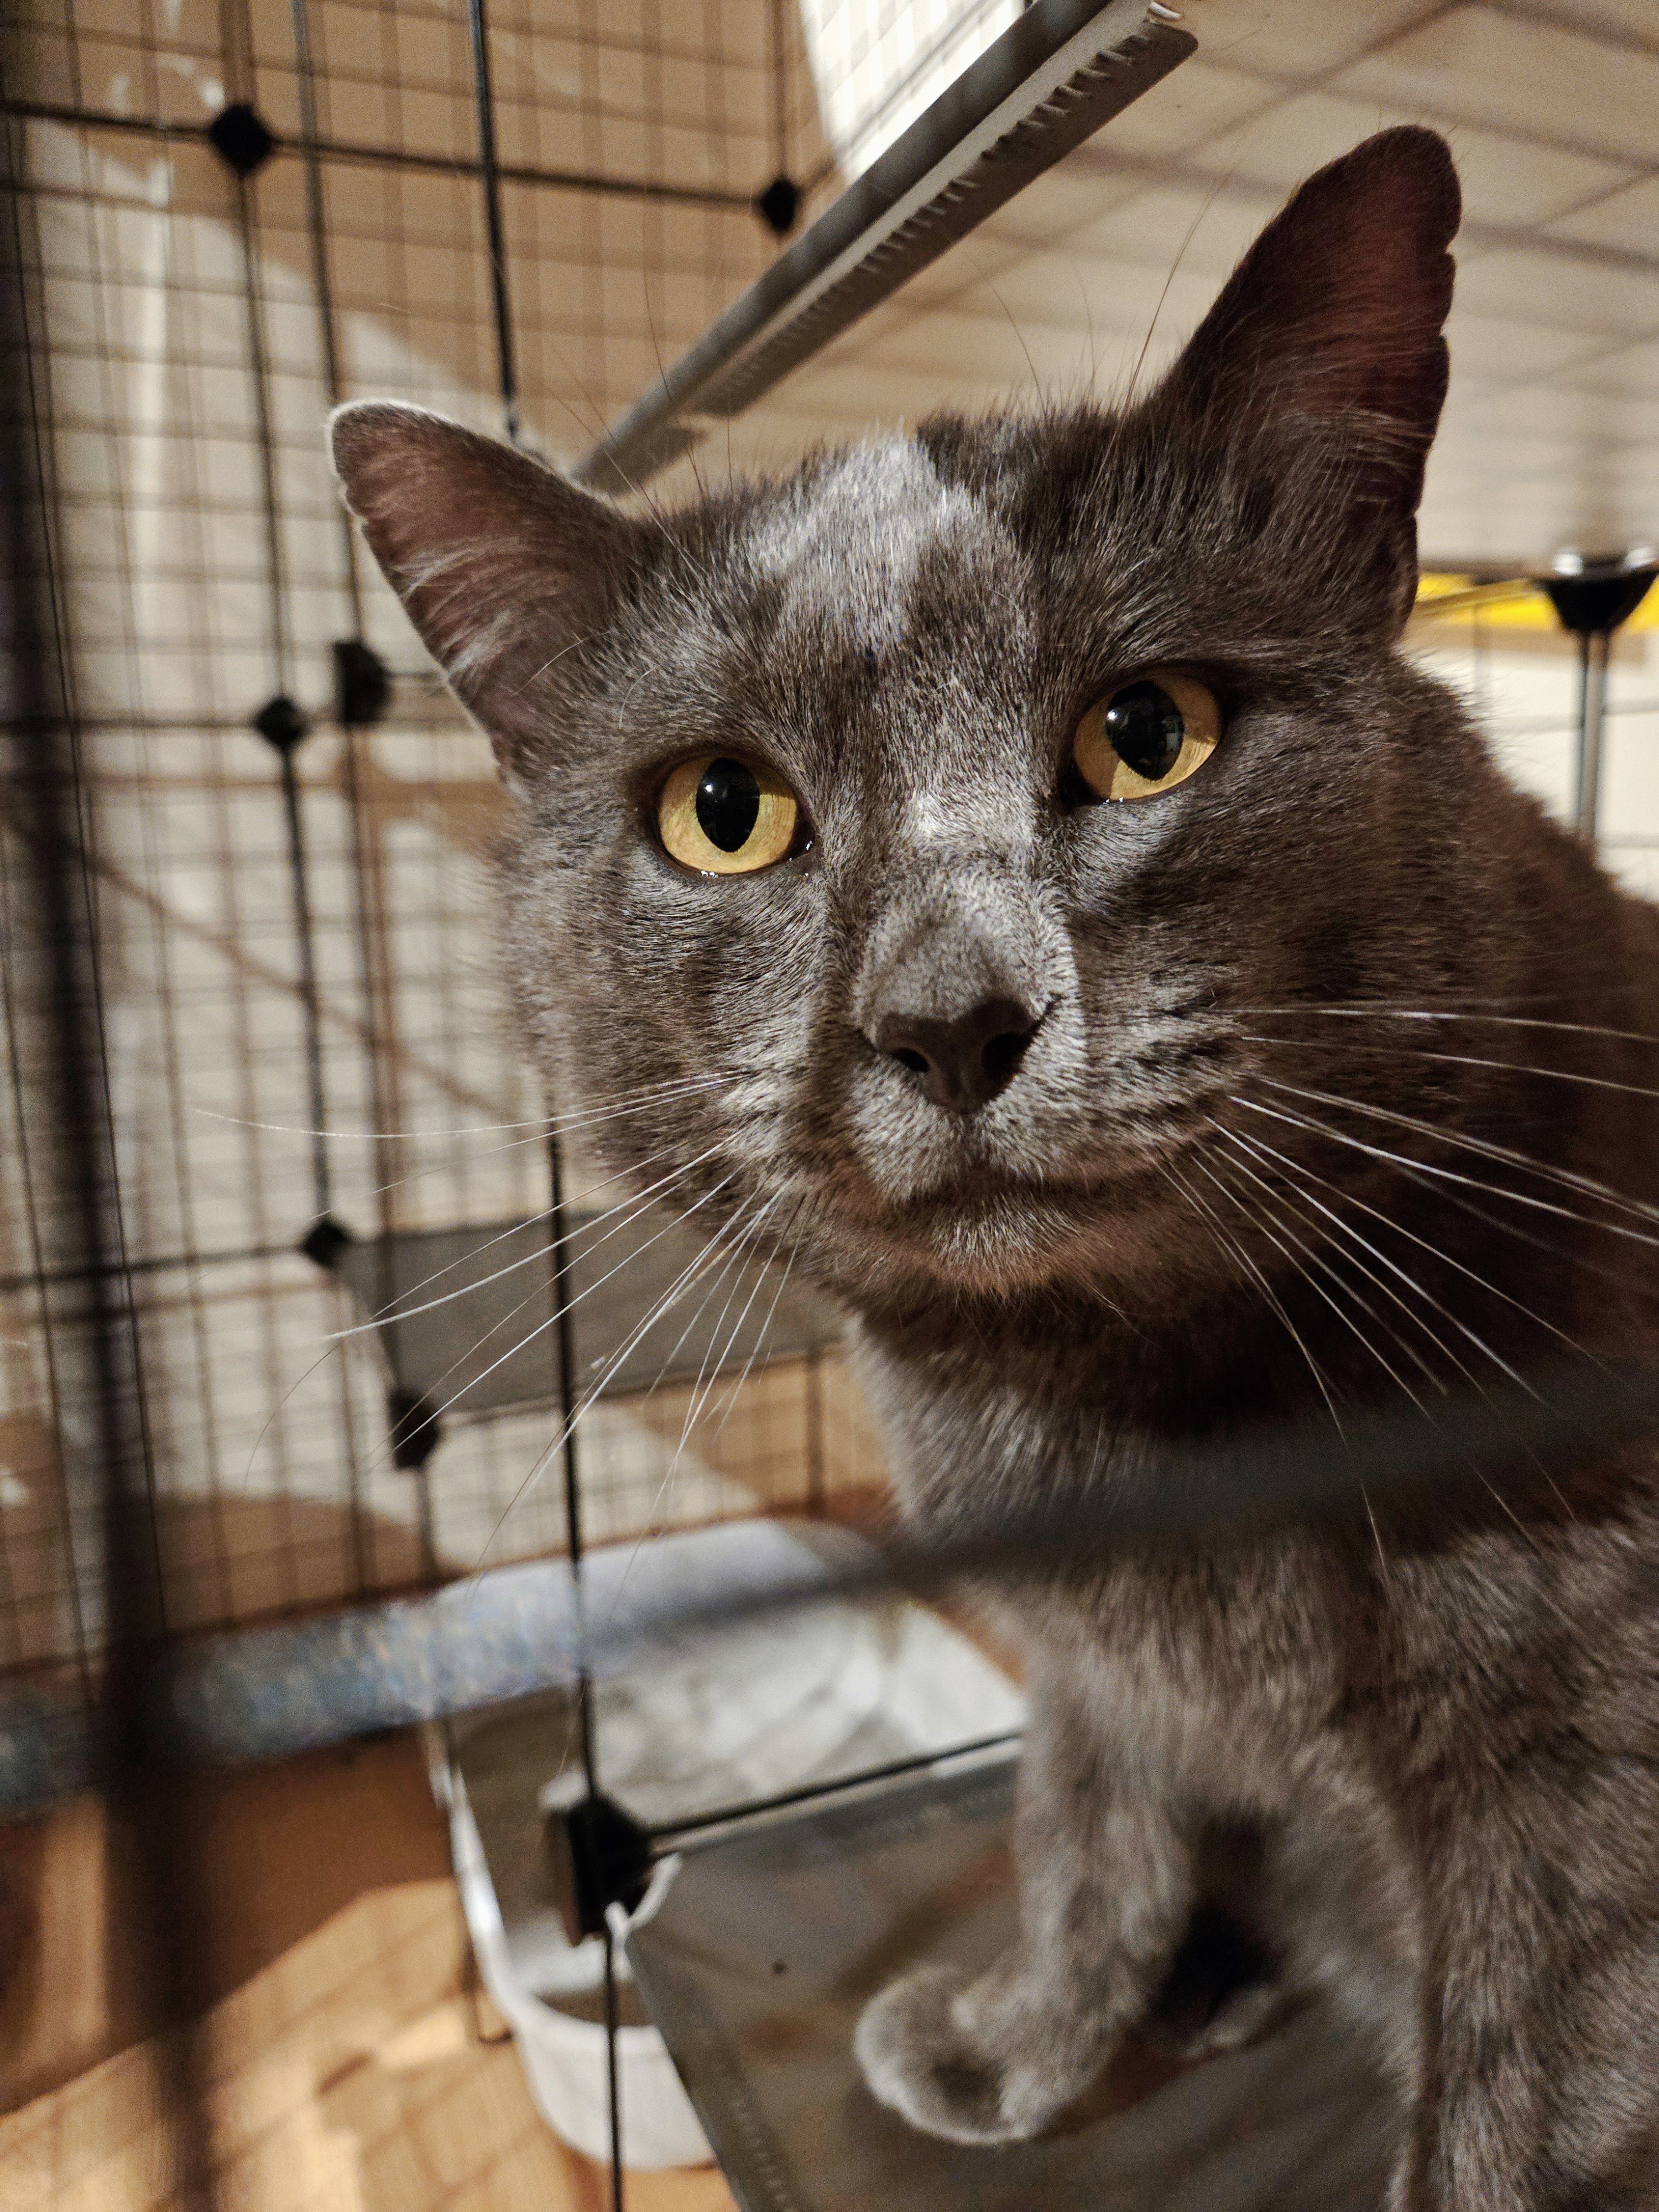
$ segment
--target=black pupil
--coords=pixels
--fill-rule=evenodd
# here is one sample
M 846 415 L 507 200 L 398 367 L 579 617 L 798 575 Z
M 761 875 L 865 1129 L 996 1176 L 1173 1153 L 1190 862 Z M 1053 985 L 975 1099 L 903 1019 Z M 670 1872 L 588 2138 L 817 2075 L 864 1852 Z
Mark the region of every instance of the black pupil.
M 695 799 L 697 822 L 709 842 L 722 852 L 736 853 L 747 842 L 754 830 L 760 811 L 761 789 L 750 769 L 731 758 L 718 758 L 709 763 L 699 781 Z
M 1136 774 L 1149 781 L 1161 781 L 1175 768 L 1184 735 L 1184 720 L 1177 703 L 1167 692 L 1151 682 L 1143 682 L 1124 688 L 1109 701 L 1104 717 L 1105 733 L 1119 758 Z

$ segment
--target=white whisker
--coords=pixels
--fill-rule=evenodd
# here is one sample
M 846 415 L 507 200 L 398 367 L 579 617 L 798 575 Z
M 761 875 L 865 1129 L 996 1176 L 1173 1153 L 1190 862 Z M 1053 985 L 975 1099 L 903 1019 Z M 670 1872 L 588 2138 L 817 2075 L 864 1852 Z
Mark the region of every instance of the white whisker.
M 553 1209 L 549 1207 L 511 1223 L 491 1237 L 437 1268 L 415 1284 L 397 1293 L 394 1297 L 372 1313 L 368 1322 L 334 1334 L 336 1343 L 349 1335 L 363 1333 L 368 1327 L 410 1317 L 409 1314 L 395 1310 L 401 1298 L 418 1296 L 422 1290 L 524 1230 L 550 1218 Z M 676 1146 L 665 1146 L 641 1161 L 616 1170 L 591 1188 L 600 1189 L 674 1152 Z M 633 1200 L 633 1193 L 583 1224 L 580 1235 L 598 1225 Z M 447 1296 L 464 1296 L 465 1289 L 481 1287 L 483 1284 L 473 1284 Z
M 1279 1162 L 1283 1182 L 1290 1186 L 1303 1204 L 1313 1206 L 1337 1231 L 1400 1278 L 1414 1293 L 1432 1305 L 1437 1303 L 1412 1276 L 1376 1248 L 1347 1222 L 1325 1206 L 1305 1187 L 1304 1176 L 1312 1174 L 1267 1145 L 1212 1121 L 1210 1125 L 1231 1143 L 1247 1149 L 1260 1160 Z M 1366 1278 L 1475 1388 L 1480 1388 L 1474 1373 L 1447 1343 L 1394 1288 L 1360 1261 L 1354 1261 Z M 1449 1387 L 1407 1344 L 1395 1337 L 1430 1382 L 1444 1394 Z M 1350 1194 L 1314 1176 L 1312 1180 L 1358 1204 Z
M 1553 1334 L 1568 1347 L 1597 1364 L 1602 1364 L 1583 1346 L 1502 1288 L 1385 1214 L 1353 1193 L 1341 1188 L 1301 1164 L 1293 1163 L 1270 1146 L 1262 1146 L 1274 1158 L 1281 1160 L 1293 1173 L 1328 1190 L 1378 1221 L 1384 1227 L 1411 1242 L 1442 1264 L 1449 1267 L 1549 1334 Z M 1446 1318 L 1461 1328 L 1463 1325 L 1454 1314 L 1385 1255 L 1367 1243 L 1366 1249 L 1371 1250 L 1381 1264 L 1389 1267 Z M 1323 1124 L 1310 1119 L 1305 1122 L 1296 1117 L 1276 1115 L 1274 1118 L 1289 1121 L 1291 1126 L 1305 1126 L 1331 1136 L 1338 1133 L 1327 1129 Z M 1475 1216 L 1507 1235 L 1522 1235 L 1510 1225 L 1495 1222 L 1481 1212 Z M 1410 1166 L 1401 1161 L 1401 1170 L 1419 1188 L 1425 1188 Z M 1358 1238 L 1358 1232 L 1346 1224 L 1340 1224 L 1350 1236 Z M 1452 1204 L 1464 1203 L 1454 1194 L 1444 1194 Z M 1308 1194 L 1308 1202 L 1316 1205 L 1320 1202 Z M 1261 1142 L 1236 1138 L 1237 1141 Z M 1453 1358 L 1449 1347 L 1443 1347 Z
M 589 1124 L 573 1121 L 559 1127 L 537 1130 L 534 1133 L 468 1156 L 474 1160 L 495 1158 L 511 1150 L 521 1150 L 546 1143 L 554 1136 L 578 1133 L 593 1123 L 641 1117 L 655 1109 L 679 1103 L 683 1097 L 695 1094 L 690 1089 L 637 1100 L 625 1108 L 611 1109 L 592 1117 Z M 451 1171 L 452 1162 L 441 1160 L 371 1188 L 368 1195 L 375 1196 L 406 1188 L 416 1182 Z M 707 1087 L 699 1083 L 696 1091 Z
M 716 1074 L 667 1079 L 662 1083 L 588 1103 L 567 1116 L 541 1115 L 494 1124 L 441 1125 L 392 1129 L 307 1127 L 256 1121 L 190 1103 L 187 1109 L 192 1115 L 252 1131 L 373 1143 L 415 1141 L 524 1130 L 542 1133 L 574 1126 L 596 1114 L 650 1100 L 668 1092 L 710 1087 L 723 1079 Z
M 1421 1401 L 1346 1310 L 1316 1279 L 1309 1262 L 1314 1256 L 1279 1218 L 1276 1230 L 1273 1218 L 1266 1218 L 1261 1210 L 1249 1204 L 1236 1187 L 1217 1176 L 1205 1161 L 1193 1163 L 1210 1176 L 1210 1179 L 1232 1199 L 1234 1205 L 1265 1234 L 1291 1267 L 1346 1327 L 1419 1411 L 1426 1411 Z M 1279 1233 L 1279 1230 L 1307 1258 L 1299 1261 L 1287 1249 Z
M 1425 1239 L 1393 1222 L 1349 1193 L 1341 1194 L 1431 1255 L 1516 1310 L 1586 1358 L 1593 1357 L 1563 1331 L 1534 1313 L 1474 1271 L 1429 1243 Z M 1235 1097 L 1234 1103 L 1324 1135 L 1364 1155 L 1411 1171 L 1421 1165 L 1349 1136 L 1314 1118 L 1278 1112 L 1258 1103 Z M 1437 1301 L 1431 1301 L 1448 1320 L 1510 1379 L 1536 1399 L 1540 1394 L 1461 1318 Z
M 722 1432 L 735 1407 L 743 1387 L 747 1382 L 767 1339 L 799 1250 L 799 1239 L 792 1243 L 771 1302 L 754 1345 L 736 1382 L 728 1395 L 716 1427 L 716 1434 Z M 802 1206 L 799 1205 L 791 1224 L 798 1218 Z
M 1165 1171 L 1209 1224 L 1214 1240 L 1243 1267 L 1304 1358 L 1324 1400 L 1340 1437 L 1346 1438 L 1334 1401 L 1322 1369 L 1291 1320 L 1283 1305 L 1249 1254 L 1223 1227 L 1212 1207 L 1188 1186 L 1172 1162 L 1165 1162 Z
M 556 1307 L 547 1317 L 521 1336 L 487 1367 L 430 1408 L 430 1418 L 437 1419 L 454 1407 L 507 1363 L 556 1326 L 562 1318 L 680 1224 L 678 1219 L 671 1221 L 574 1297 L 562 1309 Z M 434 1389 L 507 1325 L 541 1294 L 539 1285 L 453 1360 L 434 1382 Z M 695 1204 L 680 1218 L 688 1218 L 734 1178 L 735 1170 Z M 375 1472 L 387 1464 L 392 1454 L 390 1446 L 376 1453 L 369 1461 L 368 1472 Z
M 594 1404 L 635 1348 L 687 1291 L 712 1261 L 713 1255 L 732 1224 L 720 1226 L 700 1252 L 650 1309 L 610 1359 L 598 1379 L 568 1413 L 550 1442 L 542 1451 L 507 1503 L 481 1552 L 469 1580 L 476 1583 L 509 1518 L 541 1472 L 567 1440 L 582 1415 Z
M 337 1342 L 384 1326 L 404 1322 L 483 1289 L 526 1267 L 552 1257 L 553 1247 L 542 1244 L 489 1274 L 413 1307 L 388 1306 L 368 1321 L 333 1334 Z M 584 1258 L 651 1209 L 653 1194 L 672 1187 L 720 1151 L 718 1143 L 647 1187 L 643 1192 L 635 1192 L 572 1233 L 567 1241 L 567 1252 L 574 1255 L 580 1243 L 606 1221 L 629 1206 L 634 1210 L 586 1247 Z M 528 1226 L 548 1218 L 550 1208 L 523 1223 L 516 1223 L 427 1279 L 429 1283 Z
M 701 1383 L 703 1370 L 718 1338 L 725 1311 L 711 1333 L 709 1346 L 699 1367 L 697 1382 L 694 1386 L 692 1401 L 678 1441 L 653 1497 L 644 1523 L 631 1549 L 613 1595 L 607 1620 L 614 1617 L 633 1566 L 645 1542 L 659 1531 L 663 1506 L 672 1484 L 693 1425 L 696 1409 L 696 1390 Z M 653 1394 L 690 1331 L 718 1291 L 720 1282 L 724 1280 L 733 1259 L 737 1258 L 752 1234 L 758 1231 L 767 1216 L 785 1194 L 779 1193 L 754 1217 L 736 1245 L 710 1291 L 705 1297 L 663 1367 L 652 1388 Z M 743 1317 L 741 1314 L 727 1345 L 735 1340 L 737 1330 L 740 1329 Z M 757 1289 L 765 1278 L 763 1273 L 757 1279 Z M 715 1364 L 715 1376 L 719 1376 L 719 1361 Z M 751 1291 L 750 1304 L 754 1294 Z
M 720 1281 L 730 1273 L 733 1278 L 724 1305 L 712 1329 L 689 1402 L 678 1443 L 664 1479 L 664 1489 L 672 1480 L 687 1445 L 702 1406 L 715 1383 L 723 1356 L 717 1348 L 732 1303 L 741 1288 L 744 1257 L 748 1247 L 784 1194 L 776 1194 L 751 1219 L 734 1245 Z M 765 1277 L 762 1274 L 750 1291 L 749 1304 Z M 718 1292 L 718 1282 L 705 1304 Z M 708 1372 L 708 1388 L 703 1387 L 705 1372 Z M 741 1327 L 742 1314 L 735 1326 Z
M 1252 1017 L 1285 1017 L 1304 1015 L 1338 1019 L 1379 1018 L 1428 1023 L 1486 1023 L 1493 1024 L 1586 1036 L 1659 1047 L 1659 1036 L 1606 1026 L 1492 1012 L 1404 1008 L 1382 1002 L 1375 1005 L 1327 1006 L 1249 1006 L 1231 1009 L 1232 1012 Z
M 1391 1054 L 1404 1053 L 1414 1059 L 1441 1065 L 1459 1066 L 1524 1077 L 1548 1079 L 1634 1097 L 1659 1100 L 1659 1087 L 1632 1084 L 1579 1071 L 1480 1055 L 1450 1053 L 1414 1045 L 1398 1045 L 1390 1042 L 1365 1046 L 1360 1049 Z M 1246 1033 L 1241 1036 L 1238 1042 L 1295 1049 L 1320 1049 L 1319 1041 L 1290 1037 L 1273 1037 Z M 1341 1050 L 1352 1048 L 1333 1044 L 1329 1049 Z
M 1305 1101 L 1378 1119 L 1485 1158 L 1534 1174 L 1642 1218 L 1659 1220 L 1659 1210 L 1628 1199 L 1593 1178 L 1537 1161 L 1507 1146 L 1449 1129 L 1392 1109 L 1287 1084 L 1265 1076 L 1260 1079 L 1266 1087 Z M 1425 1161 L 1410 1161 L 1422 1172 L 1575 1222 L 1603 1233 L 1659 1248 L 1659 1239 L 1616 1223 L 1601 1221 L 1533 1195 L 1483 1182 Z M 1398 1160 L 1400 1157 L 1382 1151 L 1378 1157 Z
M 459 1367 L 478 1353 L 514 1321 L 543 1294 L 544 1285 L 538 1284 L 505 1313 L 500 1316 L 459 1352 L 438 1375 L 432 1378 L 430 1387 L 432 1392 L 437 1391 Z M 459 1401 L 472 1389 L 507 1361 L 528 1346 L 535 1339 L 560 1318 L 559 1311 L 556 1310 L 549 1318 L 523 1336 L 486 1370 L 447 1399 L 440 1400 L 431 1409 L 431 1418 L 437 1419 Z M 570 1302 L 569 1310 L 603 1283 L 608 1281 L 635 1257 L 657 1242 L 676 1224 L 670 1223 L 665 1229 L 631 1252 L 600 1279 L 600 1283 L 590 1285 Z M 556 1258 L 556 1248 L 550 1244 L 543 1244 L 526 1256 L 526 1260 L 513 1263 L 515 1267 L 538 1260 L 551 1267 Z M 651 1202 L 648 1197 L 641 1203 L 638 1204 L 628 1219 L 617 1224 L 617 1231 L 612 1231 L 610 1235 L 629 1226 L 643 1213 L 650 1210 Z M 384 1447 L 370 1462 L 371 1472 L 386 1464 L 386 1450 Z M 447 1298 L 465 1295 L 465 1289 L 461 1291 L 447 1294 L 447 1298 L 432 1302 L 434 1305 L 447 1302 Z M 393 1324 L 413 1316 L 400 1313 L 391 1317 Z M 510 1272 L 509 1268 L 498 1271 L 497 1275 L 484 1279 L 492 1281 Z M 700 1162 L 694 1160 L 681 1173 L 688 1173 Z M 535 1219 L 546 1219 L 552 1209 L 548 1209 Z M 464 1287 L 475 1288 L 483 1287 L 481 1284 Z M 394 1433 L 392 1447 L 395 1449 L 396 1438 Z M 611 1208 L 609 1212 L 613 1213 L 621 1208 Z M 598 1240 L 601 1243 L 608 1241 L 608 1237 Z M 633 1202 L 631 1199 L 622 1203 L 629 1204 Z M 502 1234 L 512 1234 L 511 1229 Z M 491 1243 L 501 1241 L 499 1237 Z M 569 1243 L 574 1245 L 575 1239 L 572 1238 Z M 417 1312 L 429 1309 L 416 1309 Z M 609 1213 L 600 1218 L 609 1218 Z
M 1304 1256 L 1307 1265 L 1299 1268 L 1311 1287 L 1338 1316 L 1370 1355 L 1419 1410 L 1428 1412 L 1422 1401 L 1347 1311 L 1335 1301 L 1308 1270 L 1316 1268 L 1324 1274 L 1379 1328 L 1384 1330 L 1431 1382 L 1435 1381 L 1417 1355 L 1401 1342 L 1394 1330 L 1330 1261 L 1303 1243 L 1284 1217 L 1282 1210 L 1274 1217 L 1284 1232 Z M 1235 1164 L 1269 1200 L 1278 1199 L 1282 1208 L 1286 1201 L 1285 1193 L 1276 1191 L 1244 1161 Z

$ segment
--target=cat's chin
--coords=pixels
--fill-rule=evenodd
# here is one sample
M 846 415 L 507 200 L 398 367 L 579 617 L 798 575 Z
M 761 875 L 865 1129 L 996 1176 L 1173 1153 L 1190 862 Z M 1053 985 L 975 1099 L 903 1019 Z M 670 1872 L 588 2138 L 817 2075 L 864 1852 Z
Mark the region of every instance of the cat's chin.
M 1106 1296 L 1160 1273 L 1168 1259 L 1168 1206 L 1135 1187 L 998 1181 L 848 1222 L 841 1243 L 856 1276 L 854 1299 L 890 1290 L 909 1294 L 929 1289 L 992 1298 L 1018 1297 L 1059 1288 Z

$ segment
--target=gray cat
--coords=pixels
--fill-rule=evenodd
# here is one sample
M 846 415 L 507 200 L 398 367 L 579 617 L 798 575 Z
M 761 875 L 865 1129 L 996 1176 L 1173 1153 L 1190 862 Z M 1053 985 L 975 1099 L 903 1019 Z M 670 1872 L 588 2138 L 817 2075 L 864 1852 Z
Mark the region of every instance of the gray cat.
M 849 1306 L 910 1519 L 930 1530 L 1133 1467 L 1148 1446 L 1437 1399 L 1564 1357 L 1650 1356 L 1655 1323 L 1656 921 L 1498 775 L 1457 702 L 1395 649 L 1416 585 L 1414 509 L 1443 392 L 1458 186 L 1441 140 L 1394 130 L 1313 178 L 1261 237 L 1160 388 L 1122 410 L 935 422 L 664 515 L 626 516 L 527 459 L 414 409 L 366 403 L 335 418 L 336 465 L 375 554 L 522 803 L 507 883 L 518 999 L 556 1097 L 613 1100 L 667 1083 L 652 1112 L 601 1124 L 613 1167 L 677 1162 L 676 1203 L 733 1247 L 787 1252 Z M 975 1981 L 924 1966 L 869 2007 L 857 2050 L 873 2093 L 923 2130 L 989 2145 L 1043 2130 L 1085 2091 L 1130 2027 L 1153 2018 L 1203 2051 L 1254 2034 L 1293 1993 L 1320 1988 L 1376 2035 L 1407 2108 L 1393 2206 L 1480 2212 L 1659 2206 L 1659 1644 L 1651 1460 L 1643 1452 L 1514 1491 L 1472 1478 L 1437 1503 L 1164 1554 L 1097 1556 L 999 1598 L 1024 1647 L 1035 1710 L 1019 1781 L 1020 1938 Z

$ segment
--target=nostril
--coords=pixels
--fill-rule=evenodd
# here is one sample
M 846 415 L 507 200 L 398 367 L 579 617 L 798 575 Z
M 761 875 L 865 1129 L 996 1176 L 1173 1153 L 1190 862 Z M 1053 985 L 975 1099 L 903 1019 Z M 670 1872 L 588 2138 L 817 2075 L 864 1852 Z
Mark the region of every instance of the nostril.
M 983 1047 L 982 1063 L 994 1095 L 1011 1080 L 1027 1049 L 1033 1032 L 1028 1030 L 1024 1032 L 1006 1031 L 993 1036 Z
M 923 1092 L 939 1104 L 968 1114 L 997 1097 L 1012 1081 L 1042 1020 L 1009 996 L 988 997 L 958 1013 L 937 1015 L 907 1011 L 886 1012 L 866 1034 L 876 1048 L 915 1079 Z

